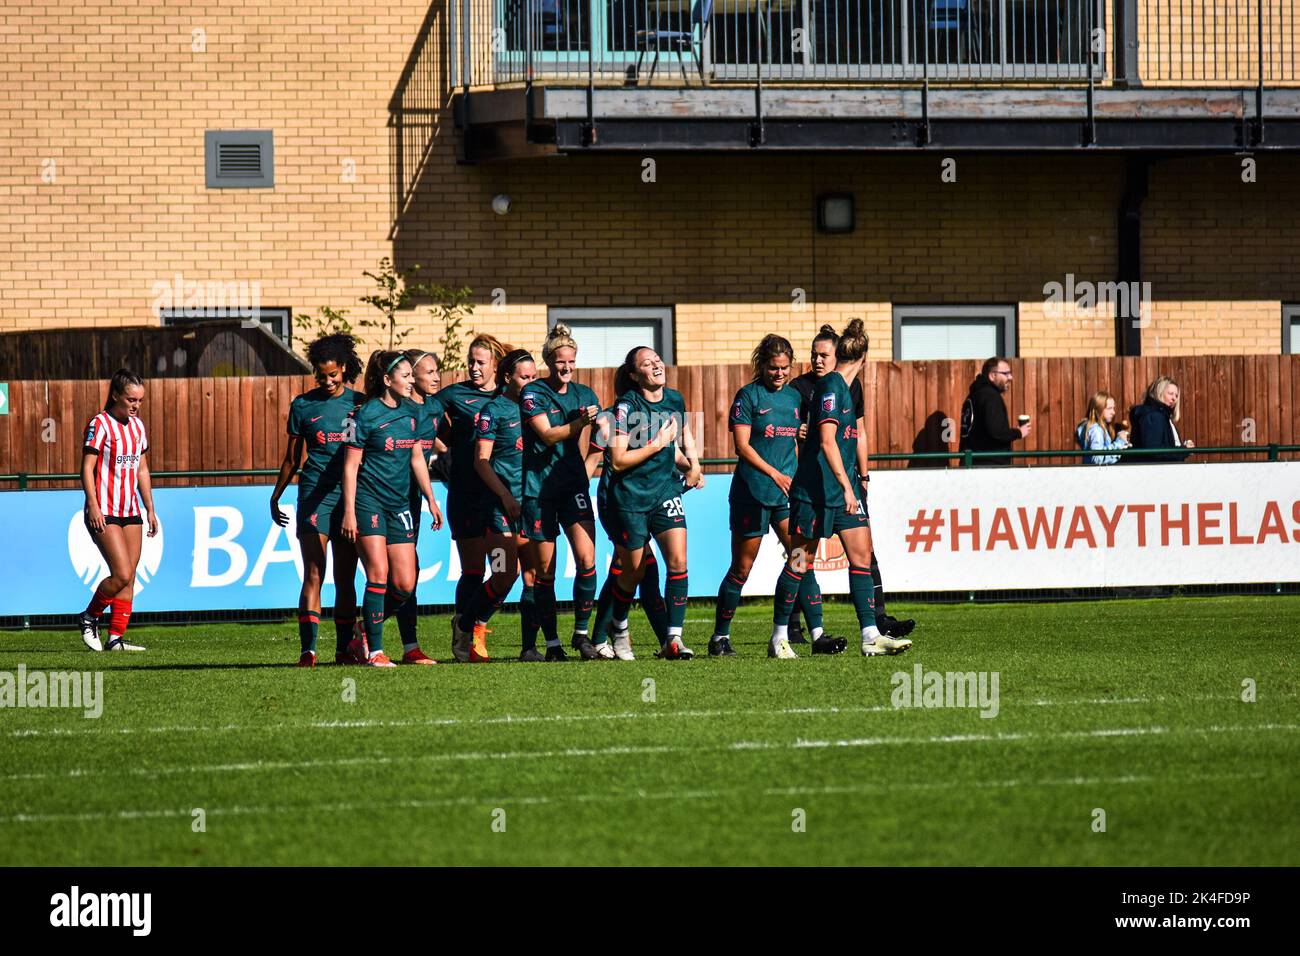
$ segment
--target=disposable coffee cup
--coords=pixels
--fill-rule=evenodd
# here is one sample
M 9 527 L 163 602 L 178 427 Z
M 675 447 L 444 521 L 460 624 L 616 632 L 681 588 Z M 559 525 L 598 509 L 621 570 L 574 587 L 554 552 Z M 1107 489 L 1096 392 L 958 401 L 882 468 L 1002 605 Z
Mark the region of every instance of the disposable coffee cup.
M 1031 419 L 1029 415 L 1025 414 L 1020 414 L 1018 417 L 1018 423 L 1022 426 L 1027 425 Z

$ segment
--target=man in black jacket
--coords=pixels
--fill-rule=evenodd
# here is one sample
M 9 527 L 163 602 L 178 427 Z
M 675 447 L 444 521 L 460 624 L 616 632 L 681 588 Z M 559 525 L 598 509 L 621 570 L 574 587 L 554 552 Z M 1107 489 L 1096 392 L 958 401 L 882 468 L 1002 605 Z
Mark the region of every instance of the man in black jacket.
M 1003 393 L 1010 391 L 1013 375 L 1009 362 L 1004 358 L 995 356 L 985 361 L 980 374 L 971 385 L 968 396 L 962 406 L 960 450 L 977 452 L 1010 451 L 1012 442 L 1027 437 L 1031 431 L 1030 423 L 1010 427 Z M 1011 463 L 1010 457 L 974 458 L 975 466 L 1005 466 Z

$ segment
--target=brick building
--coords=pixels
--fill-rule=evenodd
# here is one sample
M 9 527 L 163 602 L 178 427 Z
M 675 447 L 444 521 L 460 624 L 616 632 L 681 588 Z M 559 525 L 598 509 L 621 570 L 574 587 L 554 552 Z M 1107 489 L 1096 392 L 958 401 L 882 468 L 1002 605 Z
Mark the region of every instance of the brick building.
M 1291 0 L 1207 4 L 1179 17 L 1149 0 L 910 0 L 785 0 L 763 10 L 754 0 L 718 0 L 706 21 L 680 2 L 401 0 L 374 9 L 330 2 L 89 5 L 57 1 L 0 12 L 0 330 L 159 324 L 189 283 L 252 291 L 268 322 L 325 305 L 363 315 L 364 272 L 385 256 L 445 284 L 472 286 L 478 306 L 472 325 L 534 348 L 557 317 L 575 323 L 590 365 L 652 335 L 671 362 L 739 362 L 768 330 L 805 342 L 820 323 L 866 318 L 877 358 L 962 357 L 995 349 L 1023 357 L 1300 351 L 1300 73 Z M 1149 308 L 1135 324 L 1110 303 L 1054 309 L 1049 288 L 1120 282 L 1149 290 Z M 653 80 L 636 67 L 645 26 L 686 35 L 684 65 L 664 50 Z M 824 198 L 852 198 L 852 231 L 825 231 L 816 213 Z M 261 164 L 238 188 L 225 188 L 212 149 Z M 411 313 L 412 341 L 432 348 L 440 332 L 422 307 Z M 829 26 L 839 8 L 854 12 L 845 38 Z M 878 31 L 903 52 L 863 44 Z M 508 213 L 493 212 L 497 196 L 510 196 Z

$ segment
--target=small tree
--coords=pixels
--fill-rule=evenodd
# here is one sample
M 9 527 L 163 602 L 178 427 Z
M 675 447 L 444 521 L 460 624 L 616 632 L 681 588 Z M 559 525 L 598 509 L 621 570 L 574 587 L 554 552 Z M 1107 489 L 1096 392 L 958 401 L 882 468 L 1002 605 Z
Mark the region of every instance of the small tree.
M 360 320 L 359 325 L 364 328 L 377 330 L 382 335 L 387 334 L 389 350 L 397 349 L 413 329 L 397 330 L 397 313 L 408 305 L 420 286 L 411 281 L 419 268 L 418 263 L 408 272 L 397 270 L 387 256 L 380 260 L 378 273 L 366 271 L 362 274 L 373 280 L 376 286 L 375 293 L 361 297 L 360 301 L 371 305 L 381 313 L 382 319 L 369 318 Z
M 353 334 L 353 328 L 347 316 L 347 310 L 336 310 L 328 306 L 320 306 L 319 317 L 308 313 L 301 313 L 294 318 L 294 324 L 302 333 L 302 337 L 308 341 L 333 334 Z
M 435 323 L 443 329 L 440 342 L 442 368 L 446 370 L 461 370 L 465 368 L 465 363 L 463 350 L 466 333 L 462 331 L 463 323 L 473 315 L 472 289 L 468 287 L 451 288 L 437 283 L 421 286 L 421 291 L 433 300 L 430 311 Z M 472 328 L 467 334 L 473 335 Z

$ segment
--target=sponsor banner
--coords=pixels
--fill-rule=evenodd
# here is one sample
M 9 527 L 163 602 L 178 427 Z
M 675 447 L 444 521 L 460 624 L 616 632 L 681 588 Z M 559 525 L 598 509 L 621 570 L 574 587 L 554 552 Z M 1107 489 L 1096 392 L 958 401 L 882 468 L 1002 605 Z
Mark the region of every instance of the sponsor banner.
M 885 585 L 890 591 L 936 591 L 1300 581 L 1300 462 L 953 470 L 917 469 L 877 472 L 871 481 L 870 512 Z M 134 605 L 139 612 L 295 608 L 302 578 L 301 554 L 294 532 L 295 488 L 286 489 L 281 505 L 291 522 L 283 529 L 271 520 L 268 486 L 155 489 L 161 528 L 158 537 L 144 537 Z M 0 616 L 66 614 L 80 610 L 107 568 L 84 526 L 80 491 L 0 492 L 0 516 L 10 544 L 0 552 L 0 578 L 15 585 L 0 591 Z M 713 596 L 730 562 L 727 498 L 731 476 L 709 475 L 705 487 L 682 497 L 688 519 L 690 595 Z M 430 531 L 428 512 L 421 515 L 419 599 L 422 604 L 451 604 L 461 567 L 447 530 Z M 814 565 L 825 593 L 848 593 L 848 561 L 837 539 L 820 542 Z M 769 531 L 745 589 L 745 595 L 772 594 L 784 559 L 780 543 Z M 576 567 L 562 538 L 557 559 L 557 598 L 570 600 Z M 598 527 L 597 565 L 603 576 L 613 549 Z M 322 604 L 333 605 L 332 565 L 327 572 Z M 444 486 L 435 485 L 442 506 Z
M 1290 582 L 1300 580 L 1300 463 L 1169 464 L 882 472 L 873 476 L 870 509 L 885 586 L 894 591 L 973 590 Z
M 290 522 L 284 529 L 271 520 L 268 486 L 158 488 L 153 492 L 161 527 L 156 538 L 144 536 L 132 607 L 139 612 L 294 608 L 297 604 L 303 574 L 301 552 L 295 534 L 296 487 L 287 488 L 280 503 Z M 17 584 L 0 590 L 0 616 L 67 614 L 80 611 L 108 569 L 83 522 L 84 495 L 78 491 L 0 492 L 0 515 L 12 545 L 0 551 L 0 579 Z M 730 559 L 726 550 L 710 553 L 709 542 L 726 541 L 728 475 L 691 494 L 685 499 L 691 509 L 692 558 L 698 550 L 701 569 L 692 593 L 714 593 Z M 418 600 L 423 604 L 452 604 L 461 566 L 447 530 L 431 531 L 428 511 L 420 515 Z M 561 537 L 557 558 L 557 598 L 571 600 L 576 567 L 566 541 Z M 597 563 L 602 579 L 612 557 L 612 547 L 598 527 Z M 334 592 L 331 557 L 322 596 L 323 607 L 333 606 Z M 445 511 L 445 486 L 434 484 L 439 504 Z M 517 600 L 521 586 L 517 583 L 507 600 Z M 365 580 L 359 569 L 356 584 L 360 593 Z

